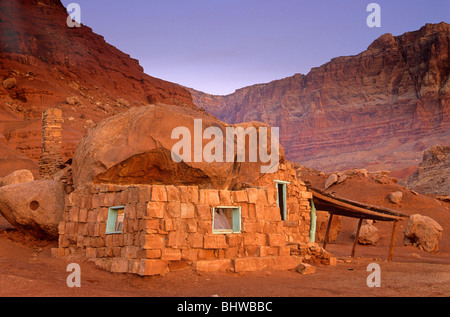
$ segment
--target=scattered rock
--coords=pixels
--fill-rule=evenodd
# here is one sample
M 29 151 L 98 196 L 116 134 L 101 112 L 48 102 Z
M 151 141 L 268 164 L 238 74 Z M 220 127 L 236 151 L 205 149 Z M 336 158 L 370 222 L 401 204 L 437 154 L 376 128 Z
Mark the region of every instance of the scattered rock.
M 54 181 L 35 181 L 24 183 L 5 186 L 0 188 L 0 212 L 8 222 L 17 228 L 37 238 L 42 239 L 54 240 L 58 238 L 58 226 L 64 210 L 65 197 L 64 188 L 61 183 Z
M 347 174 L 344 173 L 339 175 L 339 180 L 338 178 L 337 184 L 343 183 L 347 178 L 348 177 Z
M 439 248 L 439 241 L 441 240 L 442 234 L 443 229 L 441 225 L 431 218 L 429 217 L 418 214 L 410 215 L 410 218 L 405 230 L 404 235 L 403 244 L 407 245 L 411 244 L 426 252 L 434 253 L 438 252 Z
M 333 185 L 338 182 L 339 178 L 337 174 L 331 174 L 328 178 L 325 184 L 325 189 L 327 189 Z
M 130 103 L 126 100 L 122 98 L 121 98 L 117 100 L 116 101 L 116 106 L 122 106 L 128 108 L 130 108 Z
M 73 96 L 71 97 L 67 97 L 66 99 L 66 103 L 70 105 L 76 105 L 80 104 L 80 102 L 78 98 L 79 97 Z
M 16 87 L 17 85 L 17 80 L 14 78 L 9 78 L 3 81 L 3 87 L 6 89 L 11 89 Z
M 402 192 L 398 191 L 396 192 L 394 192 L 389 195 L 389 199 L 392 203 L 396 204 L 400 204 L 402 200 L 403 196 Z
M 311 274 L 315 274 L 316 272 L 316 267 L 313 266 L 305 263 L 301 263 L 296 267 L 296 271 L 301 274 L 306 275 Z
M 6 176 L 0 181 L 0 186 L 6 186 L 16 184 L 25 183 L 29 182 L 34 181 L 34 177 L 31 171 L 27 170 L 17 170 Z

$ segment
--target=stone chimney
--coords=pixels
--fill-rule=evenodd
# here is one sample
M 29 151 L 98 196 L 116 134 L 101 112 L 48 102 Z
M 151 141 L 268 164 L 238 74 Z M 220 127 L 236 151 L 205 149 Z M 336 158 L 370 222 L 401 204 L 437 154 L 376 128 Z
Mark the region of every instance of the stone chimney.
M 42 132 L 42 151 L 39 163 L 39 171 L 41 179 L 52 179 L 54 174 L 63 167 L 62 146 L 62 110 L 55 108 L 45 109 L 42 115 L 42 121 L 43 125 Z

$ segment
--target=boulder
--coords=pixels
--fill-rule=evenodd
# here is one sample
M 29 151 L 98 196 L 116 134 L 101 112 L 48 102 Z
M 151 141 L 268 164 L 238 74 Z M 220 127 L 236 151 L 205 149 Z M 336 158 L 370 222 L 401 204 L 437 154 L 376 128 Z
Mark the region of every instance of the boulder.
M 133 184 L 150 184 L 195 185 L 207 188 L 231 189 L 236 183 L 252 183 L 261 178 L 261 167 L 270 165 L 259 160 L 255 162 L 228 162 L 224 159 L 220 162 L 208 163 L 204 158 L 198 162 L 193 162 L 194 144 L 192 144 L 191 163 L 187 160 L 177 163 L 172 156 L 172 149 L 183 140 L 183 136 L 173 132 L 182 130 L 181 134 L 190 134 L 189 138 L 185 137 L 188 142 L 195 138 L 204 150 L 211 143 L 210 139 L 199 139 L 194 137 L 195 128 L 194 123 L 201 119 L 202 132 L 209 127 L 219 128 L 223 134 L 223 140 L 215 136 L 225 155 L 226 151 L 226 128 L 230 126 L 202 111 L 195 109 L 188 109 L 172 105 L 150 105 L 142 107 L 135 108 L 108 118 L 100 123 L 86 134 L 79 144 L 74 154 L 72 167 L 74 187 L 78 188 L 88 183 Z M 250 122 L 231 126 L 244 128 L 253 127 L 257 130 L 263 127 L 268 128 L 264 123 Z M 280 152 L 279 162 L 284 163 L 284 153 L 280 145 Z M 249 153 L 249 142 L 245 143 L 245 152 Z
M 407 245 L 411 244 L 416 247 L 427 252 L 434 253 L 438 252 L 439 248 L 439 241 L 441 240 L 443 229 L 441 225 L 431 218 L 429 217 L 418 214 L 413 214 L 415 215 L 411 215 L 408 223 L 405 229 L 403 243 Z
M 59 182 L 48 180 L 36 181 L 5 186 L 0 188 L 0 213 L 15 227 L 37 238 L 42 239 L 54 240 L 58 238 L 58 226 L 64 210 L 65 202 L 65 194 L 63 185 Z
M 0 181 L 0 186 L 6 186 L 16 184 L 25 183 L 29 182 L 34 181 L 34 177 L 31 171 L 27 170 L 17 170 L 6 176 L 2 179 Z
M 359 244 L 370 245 L 374 245 L 379 241 L 381 236 L 380 233 L 379 229 L 372 225 L 372 224 L 367 223 L 363 225 L 362 225 L 360 229 L 360 233 L 358 238 L 358 242 Z M 355 237 L 357 232 L 353 232 L 353 237 Z
M 395 192 L 394 192 L 389 195 L 389 199 L 392 203 L 396 204 L 400 204 L 402 200 L 403 196 L 402 192 L 398 191 L 397 191 Z

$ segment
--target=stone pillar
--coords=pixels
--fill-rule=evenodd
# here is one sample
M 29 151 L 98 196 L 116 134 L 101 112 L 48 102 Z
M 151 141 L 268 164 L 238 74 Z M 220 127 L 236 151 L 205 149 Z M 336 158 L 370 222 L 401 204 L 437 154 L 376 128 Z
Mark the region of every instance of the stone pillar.
M 63 167 L 62 148 L 62 110 L 55 108 L 51 108 L 44 111 L 42 115 L 42 121 L 43 125 L 42 132 L 42 149 L 41 158 L 39 162 L 40 179 L 52 179 L 52 176 Z

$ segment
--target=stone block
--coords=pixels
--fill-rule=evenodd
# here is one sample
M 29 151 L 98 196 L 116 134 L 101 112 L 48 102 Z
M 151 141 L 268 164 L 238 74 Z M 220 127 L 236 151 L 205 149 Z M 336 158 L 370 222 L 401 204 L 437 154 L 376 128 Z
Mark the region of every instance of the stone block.
M 246 233 L 243 238 L 244 244 L 244 246 L 261 246 L 266 245 L 266 234 L 258 233 Z
M 188 244 L 187 243 L 188 234 L 184 232 L 178 231 L 173 231 L 168 234 L 168 241 L 167 246 L 173 248 L 183 248 L 187 247 Z
M 128 259 L 124 258 L 114 258 L 116 259 L 112 259 L 111 268 L 111 272 L 114 273 L 127 273 L 128 271 Z
M 189 197 L 189 201 L 195 204 L 198 204 L 199 202 L 199 190 L 198 186 L 188 186 L 187 189 Z
M 259 249 L 259 256 L 262 257 L 273 256 L 277 256 L 279 253 L 279 249 L 275 247 L 267 246 L 260 246 Z
M 187 202 L 189 203 L 181 203 L 181 218 L 184 219 L 190 219 L 195 218 L 195 206 L 193 203 Z
M 229 247 L 236 247 L 240 246 L 241 243 L 243 238 L 242 239 L 242 235 L 238 234 L 229 234 L 225 236 L 227 237 L 226 238 L 227 244 Z
M 291 248 L 288 246 L 283 246 L 278 248 L 279 250 L 279 256 L 290 256 L 291 252 Z
M 143 257 L 147 259 L 157 259 L 161 258 L 162 253 L 161 249 L 155 249 L 151 250 L 145 250 L 144 254 L 140 257 Z
M 268 242 L 269 246 L 274 247 L 282 247 L 286 245 L 286 238 L 285 234 L 269 234 L 267 236 L 268 238 Z
M 128 273 L 134 274 L 138 274 L 139 272 L 140 265 L 141 261 L 140 259 L 129 259 L 128 262 Z
M 203 205 L 200 204 L 196 205 L 197 216 L 199 220 L 212 220 L 212 208 L 208 205 Z
M 205 235 L 198 233 L 190 233 L 188 236 L 188 245 L 192 248 L 203 248 L 203 236 Z
M 194 249 L 184 249 L 182 250 L 181 251 L 181 259 L 185 261 L 196 261 L 197 259 L 197 253 L 198 251 Z
M 195 219 L 187 219 L 186 224 L 186 231 L 189 233 L 193 233 L 197 232 L 197 220 Z
M 176 222 L 172 219 L 166 219 L 163 221 L 163 225 L 162 229 L 165 231 L 170 232 L 168 231 L 173 231 L 177 229 Z
M 281 216 L 280 209 L 279 207 L 269 206 L 264 206 L 264 214 L 263 219 L 270 221 L 281 221 Z
M 148 203 L 136 203 L 136 218 L 139 219 L 144 219 L 148 214 Z
M 140 263 L 138 274 L 141 276 L 163 275 L 167 274 L 169 269 L 168 268 L 168 262 L 163 260 L 155 259 L 142 259 Z
M 144 187 L 139 189 L 138 192 L 138 200 L 137 202 L 143 203 L 147 202 L 151 200 L 151 186 L 146 186 Z
M 304 275 L 315 274 L 316 272 L 316 267 L 313 266 L 306 263 L 301 263 L 294 269 L 299 273 Z
M 220 201 L 219 190 L 209 189 L 200 189 L 199 192 L 199 203 L 214 206 L 216 206 L 220 205 Z
M 152 187 L 151 200 L 154 201 L 168 201 L 167 193 L 166 188 L 164 185 L 153 185 Z
M 164 240 L 161 236 L 153 234 L 146 234 L 141 236 L 141 245 L 143 249 L 160 249 L 164 247 Z
M 268 205 L 268 195 L 267 190 L 263 189 L 259 189 L 257 192 L 257 203 L 265 205 Z
M 85 256 L 88 258 L 95 258 L 97 257 L 97 253 L 96 248 L 87 247 L 86 249 Z
M 168 185 L 166 186 L 165 186 L 167 194 L 167 200 L 170 201 L 180 201 L 180 191 L 178 187 L 172 185 Z
M 197 261 L 193 263 L 193 269 L 198 272 L 227 272 L 231 270 L 232 270 L 233 264 L 232 266 L 232 261 L 229 259 L 224 259 L 222 260 L 209 260 Z
M 181 217 L 181 202 L 179 201 L 171 201 L 166 204 L 166 209 L 167 213 L 170 217 L 177 218 Z
M 78 217 L 78 221 L 82 223 L 86 223 L 88 218 L 88 209 L 84 208 L 80 208 L 79 211 Z
M 246 190 L 242 190 L 238 191 L 232 191 L 232 198 L 234 203 L 239 203 L 248 202 L 248 195 Z
M 306 191 L 302 191 L 300 194 L 300 198 L 303 199 L 309 200 L 313 198 L 312 192 Z
M 205 235 L 204 238 L 204 248 L 207 249 L 218 249 L 227 248 L 226 237 L 225 235 L 213 234 L 209 234 L 211 235 Z
M 234 272 L 239 272 L 260 271 L 268 269 L 277 270 L 290 270 L 296 268 L 302 261 L 302 257 L 290 256 L 275 256 L 273 257 L 254 257 L 234 259 L 233 261 L 234 267 Z
M 165 213 L 166 203 L 157 201 L 158 202 L 153 202 L 153 201 L 147 203 L 147 216 L 153 218 L 164 218 Z
M 256 188 L 248 188 L 246 189 L 248 197 L 248 202 L 252 204 L 254 204 L 258 203 L 258 194 L 259 190 Z
M 179 249 L 168 248 L 164 248 L 163 250 L 162 248 L 161 260 L 176 261 L 182 260 L 181 259 L 181 250 Z
M 232 204 L 232 202 L 231 191 L 227 190 L 219 190 L 220 205 L 223 206 L 231 206 Z

